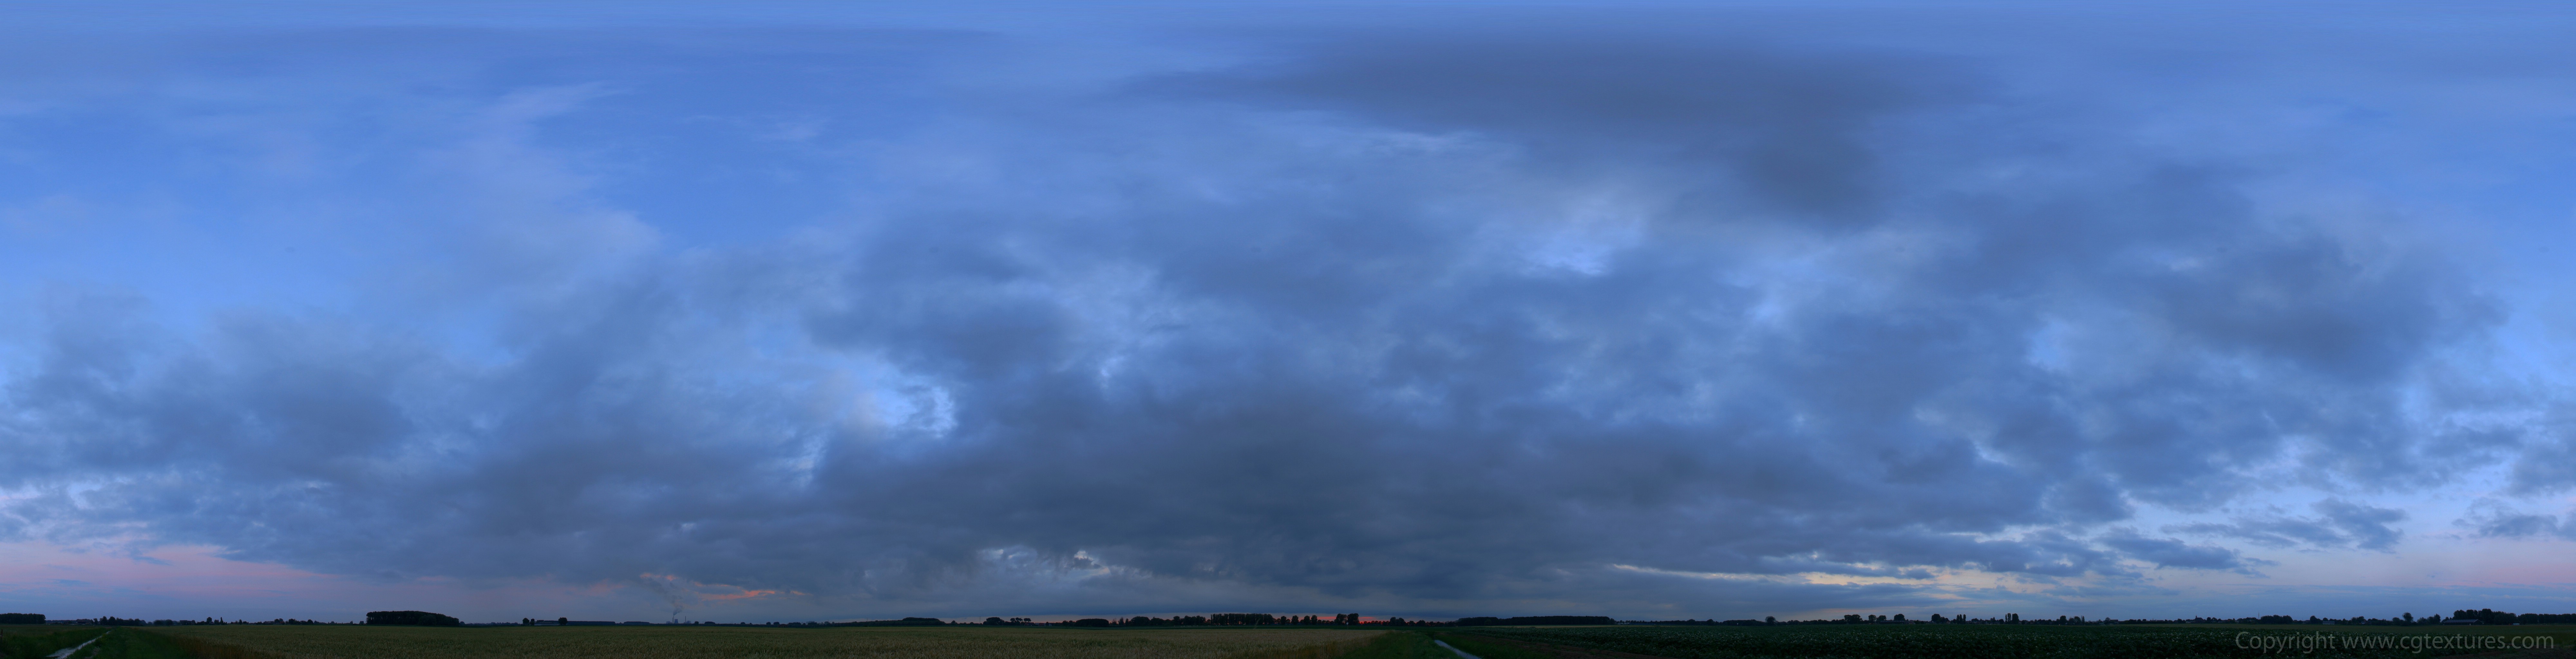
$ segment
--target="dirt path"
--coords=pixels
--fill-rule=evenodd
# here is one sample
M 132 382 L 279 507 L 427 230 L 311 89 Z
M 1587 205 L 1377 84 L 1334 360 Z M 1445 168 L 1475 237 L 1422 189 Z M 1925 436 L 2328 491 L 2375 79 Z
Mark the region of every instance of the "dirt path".
M 1435 644 L 1456 654 L 1463 659 L 1481 659 L 1481 658 L 1449 645 L 1443 641 L 1434 639 Z
M 48 656 L 48 659 L 62 659 L 69 657 L 105 636 L 103 632 L 99 637 L 95 637 L 74 647 L 56 651 Z
M 1655 656 L 1541 643 L 1490 636 L 1474 635 L 1477 641 L 1509 646 L 1560 659 L 1668 659 Z M 1461 651 L 1451 648 L 1453 652 L 1472 657 Z M 1444 642 L 1442 647 L 1448 647 Z

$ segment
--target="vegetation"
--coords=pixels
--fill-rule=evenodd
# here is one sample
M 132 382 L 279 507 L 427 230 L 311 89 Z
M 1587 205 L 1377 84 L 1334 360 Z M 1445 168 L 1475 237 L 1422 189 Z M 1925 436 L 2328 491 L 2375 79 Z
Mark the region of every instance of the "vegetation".
M 1084 628 L 968 625 L 844 627 L 639 626 L 462 628 L 382 625 L 216 625 L 98 628 L 0 627 L 0 659 L 32 659 L 97 638 L 77 659 L 486 659 L 538 657 L 680 657 L 936 659 L 1006 656 L 1070 659 L 1454 659 L 1446 644 L 1485 659 L 1642 659 L 1945 658 L 2246 657 L 2296 654 L 2307 657 L 2391 658 L 2466 655 L 2522 657 L 2497 647 L 2353 646 L 2344 639 L 2416 637 L 2470 638 L 2474 635 L 2549 640 L 2557 657 L 2576 647 L 2576 626 L 2393 628 L 2306 625 L 1822 625 L 1719 625 L 1535 627 L 1480 626 L 1415 628 L 1391 627 Z M 2310 643 L 2266 653 L 2246 644 L 2249 635 Z
M 45 657 L 58 650 L 77 646 L 98 637 L 105 629 L 90 627 L 33 626 L 0 626 L 0 659 L 33 659 Z
M 1559 659 L 1558 655 L 1532 651 L 1508 642 L 1455 635 L 1433 634 L 1416 631 L 1392 631 L 1350 641 L 1289 650 L 1249 655 L 1245 658 L 1274 659 L 1457 659 L 1457 654 L 1439 645 L 1443 641 L 1484 659 Z
M 2515 614 L 2487 609 L 2457 610 L 2451 615 L 2452 619 L 2478 620 L 2482 624 L 2496 625 L 2517 624 L 2527 625 L 2546 624 L 2576 624 L 2576 614 Z
M 963 659 L 993 657 L 1043 657 L 1067 659 L 1326 659 L 1361 645 L 1382 632 L 1374 629 L 1099 629 L 957 626 L 935 627 L 840 627 L 818 628 L 700 626 L 451 628 L 386 626 L 280 626 L 236 625 L 151 628 L 207 659 L 263 657 L 270 659 L 459 659 L 629 657 L 638 659 L 714 657 L 908 659 Z
M 1477 656 L 1481 659 L 1559 659 L 1566 656 L 1543 644 L 1519 642 L 1472 634 L 1450 633 L 1431 633 L 1431 637 L 1452 647 Z M 1443 659 L 1457 659 L 1453 653 L 1443 657 Z
M 1483 617 L 1460 618 L 1452 624 L 1457 626 L 1530 625 L 1607 625 L 1616 624 L 1615 620 L 1606 616 L 1522 616 L 1507 618 Z
M 846 626 L 940 626 L 948 623 L 936 618 L 916 617 L 907 617 L 897 620 L 881 620 L 841 623 Z
M 2495 652 L 2489 648 L 2426 647 L 2421 640 L 2409 647 L 2403 638 L 2468 634 L 2495 636 L 2546 636 L 2562 651 L 2576 640 L 2576 628 L 2450 628 L 2401 631 L 2321 628 L 2313 626 L 1979 625 L 1810 625 L 1763 627 L 1721 626 L 1628 626 L 1536 628 L 1466 628 L 1444 634 L 1448 638 L 1463 636 L 1682 659 L 1823 658 L 1889 658 L 1912 659 L 1982 658 L 2241 657 L 2266 656 L 2247 645 L 2249 637 L 2308 643 L 2269 655 L 2293 654 L 2308 657 L 2421 657 Z M 1467 649 L 1487 659 L 1499 657 Z
M 187 645 L 170 636 L 132 629 L 116 629 L 108 632 L 80 659 L 248 659 L 252 656 L 245 653 L 208 653 L 204 647 Z
M 462 622 L 453 617 L 441 614 L 418 611 L 375 611 L 366 613 L 367 624 L 374 625 L 454 626 L 460 626 Z
M 1367 638 L 1353 647 L 1327 649 L 1338 653 L 1316 655 L 1333 659 L 1457 659 L 1455 654 L 1434 644 L 1432 638 L 1424 634 L 1413 632 L 1389 632 Z

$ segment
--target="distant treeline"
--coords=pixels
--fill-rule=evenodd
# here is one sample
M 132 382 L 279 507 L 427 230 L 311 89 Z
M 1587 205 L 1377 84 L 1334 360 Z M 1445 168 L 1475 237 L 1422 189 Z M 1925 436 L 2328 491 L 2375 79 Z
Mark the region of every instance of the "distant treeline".
M 12 613 L 0 614 L 0 624 L 45 624 L 46 616 L 42 614 Z
M 1146 616 L 1119 619 L 1091 618 L 1052 622 L 1040 622 L 1025 618 L 988 617 L 980 624 L 990 626 L 1146 627 L 1153 626 L 1363 625 L 1372 626 L 1479 626 L 1502 625 L 1610 625 L 1619 623 L 1608 616 L 1535 616 L 1506 618 L 1490 617 L 1470 617 L 1448 622 L 1391 617 L 1383 620 L 1371 621 L 1356 613 L 1336 614 L 1329 617 L 1316 615 L 1287 615 L 1252 613 L 1218 613 L 1202 616 L 1194 615 L 1165 618 Z
M 898 620 L 884 620 L 862 621 L 847 623 L 848 626 L 931 626 L 944 625 L 948 623 L 936 618 L 906 617 Z
M 36 623 L 93 626 L 180 626 L 203 625 L 304 625 L 343 624 L 309 620 L 279 619 L 268 621 L 250 621 L 228 620 L 209 617 L 201 620 L 184 620 L 162 619 L 149 620 L 120 618 L 111 616 L 96 618 L 45 620 L 41 614 L 22 614 L 36 617 Z
M 2452 616 L 2454 620 L 2476 620 L 2483 624 L 2576 624 L 2576 614 L 2515 614 L 2487 609 L 2472 610 L 2456 610 Z
M 453 626 L 461 626 L 461 621 L 456 618 L 442 614 L 419 611 L 374 611 L 366 613 L 366 624 L 375 625 Z

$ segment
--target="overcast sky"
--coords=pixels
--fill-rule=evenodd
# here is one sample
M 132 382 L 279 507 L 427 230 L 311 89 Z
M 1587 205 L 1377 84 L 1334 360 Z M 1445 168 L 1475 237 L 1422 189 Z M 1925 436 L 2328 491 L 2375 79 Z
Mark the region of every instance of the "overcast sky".
M 2572 252 L 2576 250 L 2576 12 L 2545 4 L 1316 3 L 1312 4 L 271 4 L 17 4 L 0 9 L 0 609 L 57 616 L 358 619 L 366 610 L 429 609 L 469 619 L 769 620 L 1266 612 L 1428 617 L 1573 613 L 1663 620 L 1870 613 L 2146 617 L 2576 611 Z

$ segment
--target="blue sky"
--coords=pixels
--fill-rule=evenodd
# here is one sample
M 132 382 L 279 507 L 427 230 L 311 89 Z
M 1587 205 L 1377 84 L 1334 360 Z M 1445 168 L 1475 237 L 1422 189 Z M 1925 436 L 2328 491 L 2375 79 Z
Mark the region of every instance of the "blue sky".
M 1808 617 L 1860 613 L 2148 617 L 2576 611 L 2566 543 L 2576 539 L 2567 281 L 2576 103 L 2563 36 L 2576 14 L 2524 4 L 2091 5 L 1858 3 L 976 4 L 38 4 L 0 15 L 0 608 L 60 616 L 344 618 L 411 607 L 467 617 L 758 620 L 1265 612 L 1427 617 L 1561 613 L 1646 618 Z

